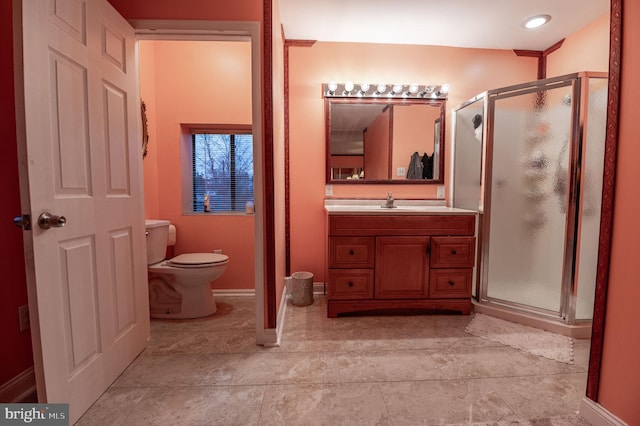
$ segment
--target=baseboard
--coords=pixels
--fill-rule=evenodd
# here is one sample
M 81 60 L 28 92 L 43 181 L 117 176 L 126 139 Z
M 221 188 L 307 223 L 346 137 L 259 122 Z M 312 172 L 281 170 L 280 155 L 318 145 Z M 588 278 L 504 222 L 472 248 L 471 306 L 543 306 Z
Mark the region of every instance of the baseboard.
M 287 277 L 285 280 L 285 289 L 282 293 L 281 299 L 276 322 L 276 328 L 265 329 L 258 332 L 261 334 L 258 337 L 258 344 L 267 347 L 279 347 L 284 329 L 284 324 L 286 316 L 286 311 L 288 304 L 288 286 Z
M 581 402 L 579 410 L 579 415 L 586 420 L 593 426 L 628 426 L 628 424 L 618 418 L 601 405 L 585 397 L 584 397 Z
M 255 296 L 255 289 L 213 289 L 212 291 L 214 296 L 221 296 L 238 297 L 251 296 Z
M 31 367 L 0 386 L 0 402 L 5 403 L 18 403 L 22 401 L 30 395 L 36 392 L 36 386 L 34 368 Z
M 288 296 L 285 291 L 283 291 L 280 303 L 280 307 L 278 313 L 276 324 L 276 332 L 277 338 L 276 342 L 273 346 L 280 346 L 285 324 L 286 312 L 288 305 Z

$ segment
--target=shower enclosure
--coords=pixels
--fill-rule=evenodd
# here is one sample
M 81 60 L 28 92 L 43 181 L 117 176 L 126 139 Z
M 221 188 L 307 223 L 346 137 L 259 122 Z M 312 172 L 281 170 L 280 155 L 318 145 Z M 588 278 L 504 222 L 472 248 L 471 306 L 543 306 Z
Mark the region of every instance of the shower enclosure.
M 588 329 L 591 320 L 595 290 L 606 122 L 607 73 L 579 73 L 488 91 L 466 102 L 454 111 L 453 151 L 451 172 L 452 206 L 479 211 L 479 258 L 474 290 L 477 311 L 494 312 L 505 318 L 514 314 L 555 324 L 571 330 Z M 579 332 L 557 330 L 578 337 Z

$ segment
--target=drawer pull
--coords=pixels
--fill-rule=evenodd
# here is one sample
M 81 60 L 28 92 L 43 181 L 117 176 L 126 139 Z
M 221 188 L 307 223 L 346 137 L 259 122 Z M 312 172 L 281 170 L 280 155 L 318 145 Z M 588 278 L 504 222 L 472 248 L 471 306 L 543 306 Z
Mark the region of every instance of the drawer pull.
M 353 282 L 349 281 L 348 284 L 348 285 L 351 289 L 354 285 Z
M 449 279 L 448 283 L 450 286 L 454 286 L 455 284 L 455 282 L 454 282 L 450 280 Z
M 456 256 L 457 252 L 456 250 L 452 250 L 451 252 L 454 256 L 455 254 Z
M 349 252 L 350 255 L 354 255 L 354 250 L 352 249 L 350 249 Z

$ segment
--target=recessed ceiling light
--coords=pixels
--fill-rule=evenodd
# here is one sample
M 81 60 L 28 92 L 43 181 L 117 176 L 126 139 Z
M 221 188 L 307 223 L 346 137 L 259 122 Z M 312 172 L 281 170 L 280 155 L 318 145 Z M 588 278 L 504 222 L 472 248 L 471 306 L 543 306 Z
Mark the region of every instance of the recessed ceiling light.
M 544 14 L 546 15 L 539 15 L 531 17 L 527 19 L 522 23 L 523 27 L 527 28 L 528 29 L 532 29 L 537 28 L 547 23 L 551 18 L 551 17 L 552 16 Z

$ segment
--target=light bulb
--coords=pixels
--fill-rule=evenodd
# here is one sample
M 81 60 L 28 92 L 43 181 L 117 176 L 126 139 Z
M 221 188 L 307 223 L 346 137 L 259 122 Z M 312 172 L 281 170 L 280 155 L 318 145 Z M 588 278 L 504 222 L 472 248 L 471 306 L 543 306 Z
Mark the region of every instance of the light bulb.
M 406 91 L 404 95 L 407 96 L 414 95 L 417 93 L 418 93 L 419 88 L 417 84 L 410 84 L 408 90 Z
M 376 90 L 377 91 L 373 94 L 378 95 L 383 94 L 386 90 L 386 85 L 384 84 L 378 84 Z
M 425 96 L 434 92 L 435 88 L 434 86 L 425 86 L 422 92 L 420 92 L 419 96 L 421 97 L 425 97 Z
M 337 83 L 333 82 L 329 82 L 327 86 L 328 90 L 328 95 L 334 95 L 337 88 Z
M 389 94 L 390 96 L 395 95 L 396 95 L 402 92 L 403 85 L 399 84 L 395 84 L 392 89 L 392 90 Z
M 370 88 L 370 84 L 366 83 L 362 83 L 360 86 L 360 90 L 359 93 L 360 95 L 364 95 L 369 89 Z
M 350 95 L 351 91 L 354 89 L 354 83 L 349 81 L 350 82 L 346 82 L 344 86 L 344 90 L 343 95 Z

